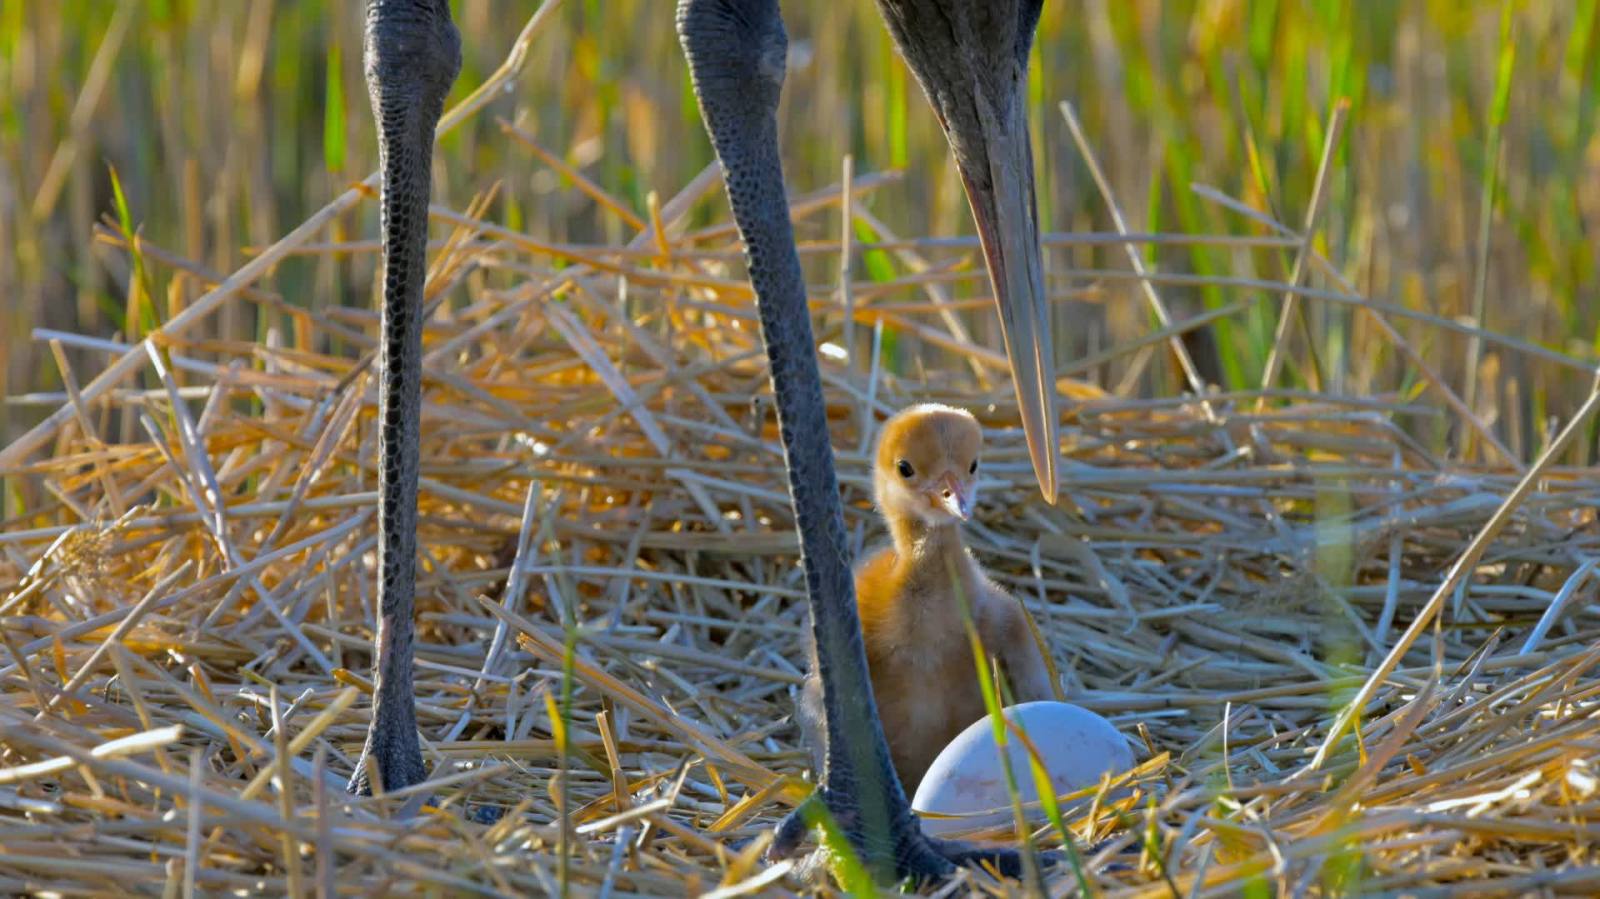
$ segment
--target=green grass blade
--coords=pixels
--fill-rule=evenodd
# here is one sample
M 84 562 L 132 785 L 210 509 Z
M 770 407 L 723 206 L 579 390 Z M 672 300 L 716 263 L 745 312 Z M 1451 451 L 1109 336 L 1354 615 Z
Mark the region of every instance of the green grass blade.
M 344 171 L 346 157 L 345 131 L 346 127 L 346 116 L 342 74 L 342 46 L 336 41 L 329 45 L 326 67 L 326 84 L 324 102 L 323 146 L 324 162 L 328 170 L 336 172 Z

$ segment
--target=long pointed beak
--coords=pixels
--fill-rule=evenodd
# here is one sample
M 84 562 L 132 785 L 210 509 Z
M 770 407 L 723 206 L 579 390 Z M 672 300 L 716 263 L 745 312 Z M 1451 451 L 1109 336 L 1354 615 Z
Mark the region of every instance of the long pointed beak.
M 1057 495 L 1058 421 L 1055 406 L 1055 371 L 1048 302 L 1044 287 L 1032 158 L 1022 84 L 1004 101 L 1006 108 L 995 109 L 981 96 L 976 98 L 981 135 L 963 135 L 968 154 L 956 156 L 978 230 L 999 310 L 1001 324 L 1032 464 L 1043 496 L 1053 504 Z
M 930 501 L 937 507 L 963 521 L 969 520 L 973 509 L 974 501 L 974 492 L 962 485 L 955 475 L 946 473 L 928 492 Z

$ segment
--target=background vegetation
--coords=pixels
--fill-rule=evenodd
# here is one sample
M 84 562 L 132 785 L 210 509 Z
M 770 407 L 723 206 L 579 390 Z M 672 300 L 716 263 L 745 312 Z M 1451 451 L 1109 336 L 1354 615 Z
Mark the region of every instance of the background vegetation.
M 1109 219 L 1055 103 L 1073 101 L 1133 230 L 1264 235 L 1264 229 L 1190 189 L 1203 183 L 1298 226 L 1307 205 L 1330 112 L 1341 97 L 1352 103 L 1318 237 L 1320 249 L 1371 299 L 1515 336 L 1578 360 L 1592 360 L 1600 333 L 1596 235 L 1600 230 L 1600 143 L 1595 137 L 1600 40 L 1596 0 L 1533 2 L 1250 0 L 1050 0 L 1039 33 L 1032 81 L 1043 219 L 1052 231 L 1109 230 Z M 0 395 L 59 389 L 60 377 L 47 349 L 27 336 L 36 325 L 104 335 L 127 330 L 129 267 L 124 253 L 94 242 L 93 223 L 114 211 L 113 169 L 146 239 L 226 273 L 374 167 L 375 153 L 360 71 L 361 4 L 340 0 L 62 0 L 0 3 L 0 290 L 5 295 Z M 498 112 L 642 213 L 650 190 L 668 196 L 709 162 L 665 0 L 570 0 Z M 797 194 L 837 181 L 847 153 L 859 174 L 904 167 L 910 176 L 870 196 L 866 208 L 902 236 L 967 234 L 971 227 L 937 126 L 890 44 L 870 2 L 785 2 L 794 48 L 784 121 L 789 177 Z M 458 206 L 499 178 L 505 182 L 496 214 L 512 227 L 555 240 L 616 242 L 632 231 L 501 132 L 495 116 L 483 116 L 444 140 L 436 180 L 441 201 Z M 1588 378 L 1548 359 L 1487 348 L 1471 372 L 1468 338 L 1416 319 L 1401 321 L 1408 338 L 1524 457 L 1543 440 L 1545 415 L 1566 414 Z M 1148 331 L 1150 324 L 1131 282 L 1070 274 L 1126 266 L 1119 246 L 1059 248 L 1049 263 L 1057 289 L 1090 287 L 1058 321 L 1063 360 Z M 1287 379 L 1360 392 L 1400 380 L 1386 340 L 1369 340 L 1348 308 L 1312 304 Z M 370 303 L 372 257 L 306 256 L 285 264 L 265 286 L 309 308 Z M 1257 387 L 1278 306 L 1272 301 L 1216 326 L 1207 370 L 1226 390 Z M 498 64 L 534 0 L 458 0 L 467 53 L 458 97 Z M 1284 278 L 1293 254 L 1283 250 L 1176 244 L 1145 249 L 1160 271 Z M 1160 364 L 1131 379 L 1122 361 L 1089 373 L 1110 388 L 1167 393 L 1177 384 Z M 150 276 L 158 316 L 200 292 L 195 281 L 157 269 Z M 264 339 L 253 307 L 236 303 L 212 325 L 216 337 Z M 1203 286 L 1164 288 L 1182 317 L 1219 301 Z M 13 401 L 0 421 L 0 441 L 40 415 L 40 407 Z M 374 205 L 329 234 L 336 241 L 372 234 Z

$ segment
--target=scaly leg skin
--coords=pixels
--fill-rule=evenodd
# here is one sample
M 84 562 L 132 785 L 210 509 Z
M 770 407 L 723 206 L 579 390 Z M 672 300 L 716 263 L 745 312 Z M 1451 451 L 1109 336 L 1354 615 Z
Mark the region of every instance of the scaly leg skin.
M 460 39 L 450 17 L 448 0 L 367 0 L 364 62 L 372 108 L 378 127 L 382 177 L 381 224 L 384 255 L 380 371 L 379 621 L 376 634 L 373 711 L 366 744 L 349 786 L 353 793 L 370 794 L 368 759 L 375 763 L 382 790 L 394 791 L 426 779 L 416 726 L 413 686 L 414 607 L 420 405 L 421 324 L 432 150 L 435 128 L 460 65 Z
M 776 0 L 679 0 L 676 21 L 703 117 L 721 164 L 733 214 L 743 238 L 769 360 L 806 581 L 821 685 L 825 767 L 819 799 L 879 882 L 925 881 L 948 876 L 956 865 L 986 859 L 1012 874 L 1022 868 L 1014 851 L 978 849 L 929 839 L 922 831 L 894 771 L 873 700 L 853 588 L 853 578 L 806 295 L 786 200 L 777 136 L 776 111 L 784 74 L 787 41 Z M 807 830 L 803 820 L 793 816 L 779 828 L 777 846 L 793 852 Z

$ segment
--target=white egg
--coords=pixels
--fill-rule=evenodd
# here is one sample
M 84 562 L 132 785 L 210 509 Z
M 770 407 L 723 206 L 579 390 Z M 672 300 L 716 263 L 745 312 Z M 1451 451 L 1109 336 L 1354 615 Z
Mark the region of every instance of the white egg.
M 988 716 L 970 725 L 941 751 L 920 783 L 912 803 L 914 810 L 923 816 L 923 830 L 933 835 L 1008 824 L 1013 820 L 1010 796 Z M 1134 759 L 1127 742 L 1110 722 L 1093 712 L 1068 703 L 1041 700 L 1008 707 L 1002 712 L 1022 729 L 1038 751 L 1057 796 L 1095 785 L 1104 773 L 1119 774 L 1133 767 Z M 1013 733 L 1007 739 L 1007 753 L 1022 801 L 1035 803 L 1037 796 L 1026 750 Z M 1043 814 L 1035 808 L 1028 813 L 1030 821 L 1043 821 Z M 927 813 L 963 816 L 959 818 L 927 817 Z

